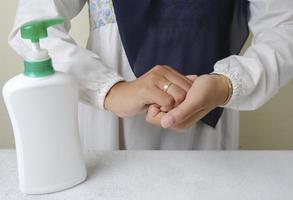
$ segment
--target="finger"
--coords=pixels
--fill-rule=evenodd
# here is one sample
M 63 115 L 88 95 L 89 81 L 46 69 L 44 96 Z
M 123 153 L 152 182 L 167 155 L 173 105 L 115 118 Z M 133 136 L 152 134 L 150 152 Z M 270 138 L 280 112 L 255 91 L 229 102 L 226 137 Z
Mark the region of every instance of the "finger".
M 199 105 L 193 104 L 189 102 L 187 98 L 184 102 L 170 111 L 165 115 L 163 117 L 161 121 L 161 123 L 162 127 L 167 128 L 171 128 L 169 127 L 175 126 L 180 123 L 183 122 L 197 112 L 200 112 L 204 109 Z
M 146 121 L 151 124 L 159 126 L 161 126 L 161 119 L 165 113 L 163 112 L 161 112 L 160 107 L 157 105 L 150 105 L 147 112 L 146 117 Z
M 167 79 L 165 77 L 161 77 L 157 82 L 157 87 L 163 91 L 163 92 L 167 93 L 172 96 L 175 102 L 174 106 L 176 106 L 183 102 L 186 96 L 186 91 L 175 84 L 171 82 Z M 164 107 L 162 107 L 161 110 L 164 111 L 169 111 L 169 109 L 167 109 Z M 168 91 L 164 91 L 164 88 L 166 85 L 170 87 L 166 90 Z
M 175 84 L 172 84 L 167 91 L 167 93 L 171 95 L 174 98 L 175 102 L 175 106 L 173 107 L 176 107 L 184 101 L 186 96 L 187 92 Z
M 192 84 L 192 81 L 190 80 L 186 77 L 179 73 L 173 69 L 169 67 L 166 69 L 168 69 L 164 75 L 166 78 L 167 79 L 171 82 L 175 84 L 186 91 L 188 91 L 190 88 Z
M 155 86 L 153 87 L 152 87 L 146 91 L 145 92 L 144 97 L 147 98 L 145 104 L 149 104 L 148 105 L 152 104 L 156 104 L 165 109 L 161 110 L 166 112 L 169 111 L 174 107 L 175 101 L 173 97 L 169 94 L 160 89 Z
M 178 75 L 178 76 L 182 78 L 189 83 L 191 83 L 191 84 L 193 83 L 189 81 L 191 80 L 187 77 L 183 75 L 170 66 L 166 65 L 163 65 L 166 69 L 173 73 Z
M 198 76 L 196 75 L 187 75 L 186 77 L 193 82 L 194 81 L 195 81 Z
M 194 113 L 193 115 L 184 121 L 180 123 L 173 127 L 171 128 L 173 129 L 180 133 L 181 132 L 187 129 L 192 127 L 193 126 L 201 119 L 207 114 L 206 110 L 202 110 L 202 111 Z

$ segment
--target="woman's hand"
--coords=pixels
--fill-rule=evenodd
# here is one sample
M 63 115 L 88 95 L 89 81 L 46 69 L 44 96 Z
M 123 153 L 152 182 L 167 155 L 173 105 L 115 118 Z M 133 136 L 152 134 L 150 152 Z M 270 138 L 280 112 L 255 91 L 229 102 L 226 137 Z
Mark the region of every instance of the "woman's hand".
M 114 85 L 111 89 L 106 97 L 105 102 L 105 108 L 110 111 L 121 117 L 127 117 L 135 115 L 146 110 L 149 105 L 155 105 L 161 112 L 166 112 L 172 109 L 177 106 L 184 101 L 187 92 L 190 88 L 193 82 L 187 78 L 174 70 L 171 67 L 158 65 L 148 72 L 134 81 L 126 82 L 120 82 Z M 172 83 L 169 88 L 167 92 L 164 92 L 164 86 L 168 85 Z
M 170 111 L 168 112 L 163 112 L 155 105 L 150 106 L 147 113 L 146 120 L 150 123 L 160 125 L 165 128 L 171 128 L 180 131 L 192 127 L 196 123 L 203 117 L 212 110 L 226 101 L 230 94 L 229 90 L 229 86 L 227 82 L 227 78 L 220 75 L 203 75 L 196 78 L 193 83 L 191 88 L 187 93 L 185 100 L 179 105 Z

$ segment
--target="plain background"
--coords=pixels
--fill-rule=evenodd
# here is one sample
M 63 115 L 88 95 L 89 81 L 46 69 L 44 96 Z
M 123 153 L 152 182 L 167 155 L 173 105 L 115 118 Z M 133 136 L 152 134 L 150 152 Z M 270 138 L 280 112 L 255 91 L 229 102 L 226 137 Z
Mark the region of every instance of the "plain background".
M 293 150 L 293 104 L 293 81 L 280 90 L 279 94 L 272 99 L 260 109 L 256 111 L 245 112 L 241 112 L 240 123 L 240 149 L 286 149 Z M 23 71 L 22 60 L 8 45 L 7 42 L 8 35 L 12 27 L 17 7 L 17 0 L 9 0 L 2 4 L 0 8 L 0 85 L 1 89 L 7 80 Z M 1 94 L 0 101 L 0 148 L 15 148 L 12 129 L 6 109 Z M 88 11 L 86 6 L 80 14 L 80 15 L 73 20 L 71 34 L 81 46 L 85 46 L 88 34 Z

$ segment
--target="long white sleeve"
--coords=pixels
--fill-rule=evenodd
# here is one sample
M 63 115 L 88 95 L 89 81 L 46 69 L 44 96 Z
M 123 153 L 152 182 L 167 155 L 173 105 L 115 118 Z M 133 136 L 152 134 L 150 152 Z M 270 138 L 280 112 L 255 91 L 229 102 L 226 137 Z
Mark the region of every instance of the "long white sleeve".
M 293 77 L 293 0 L 250 0 L 250 12 L 249 27 L 254 36 L 254 39 L 251 47 L 247 49 L 247 50 L 243 56 L 232 56 L 220 61 L 215 64 L 214 71 L 227 76 L 231 79 L 234 92 L 230 101 L 225 107 L 227 107 L 239 110 L 250 110 L 257 109 L 266 102 L 285 84 Z
M 99 56 L 86 49 L 79 47 L 69 35 L 68 33 L 70 28 L 70 20 L 78 14 L 86 2 L 86 0 L 19 0 L 19 4 L 15 21 L 14 27 L 9 37 L 9 43 L 20 55 L 24 56 L 25 52 L 30 48 L 30 43 L 21 39 L 19 30 L 21 25 L 31 20 L 43 18 L 50 18 L 60 16 L 64 17 L 65 21 L 64 25 L 49 28 L 48 33 L 49 37 L 41 41 L 41 47 L 47 49 L 53 60 L 54 69 L 72 74 L 79 81 L 80 89 L 80 96 L 81 100 L 102 109 L 104 108 L 104 99 L 109 89 L 116 83 L 124 79 L 112 69 L 104 64 L 99 57 Z

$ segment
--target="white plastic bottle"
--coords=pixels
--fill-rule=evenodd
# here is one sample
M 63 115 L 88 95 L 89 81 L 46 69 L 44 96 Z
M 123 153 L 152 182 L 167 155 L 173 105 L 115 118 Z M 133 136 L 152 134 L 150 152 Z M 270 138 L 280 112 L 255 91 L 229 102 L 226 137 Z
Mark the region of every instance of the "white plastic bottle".
M 47 37 L 47 28 L 55 24 L 63 23 L 63 18 L 56 18 L 54 19 L 42 20 L 29 22 L 21 27 L 21 37 L 32 41 L 32 51 L 28 53 L 24 61 L 25 67 L 24 73 L 17 76 L 9 80 L 3 87 L 3 95 L 5 102 L 12 124 L 15 138 L 16 146 L 19 178 L 20 188 L 22 192 L 29 194 L 38 194 L 56 192 L 73 186 L 85 180 L 86 176 L 86 170 L 83 158 L 78 131 L 77 113 L 78 97 L 78 87 L 76 81 L 71 76 L 61 72 L 54 71 L 47 50 L 39 48 L 39 39 Z

